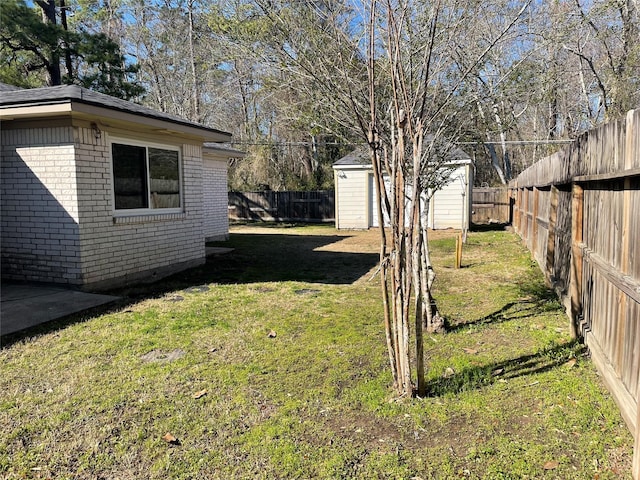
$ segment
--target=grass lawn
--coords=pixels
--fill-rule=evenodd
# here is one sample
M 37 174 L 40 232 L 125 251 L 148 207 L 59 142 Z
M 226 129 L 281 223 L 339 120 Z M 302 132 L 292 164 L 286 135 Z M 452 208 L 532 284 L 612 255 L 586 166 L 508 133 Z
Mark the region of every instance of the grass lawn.
M 633 439 L 582 346 L 569 340 L 568 322 L 557 300 L 545 289 L 540 272 L 516 236 L 507 232 L 471 232 L 463 253 L 463 269 L 454 270 L 455 233 L 434 233 L 431 241 L 436 267 L 436 299 L 451 328 L 448 334 L 426 336 L 429 395 L 422 399 L 396 399 L 391 390 L 376 272 L 377 232 L 339 232 L 328 226 L 234 227 L 230 241 L 220 245 L 235 247 L 234 253 L 210 258 L 206 265 L 150 286 L 140 286 L 117 292 L 125 301 L 109 311 L 75 318 L 30 332 L 28 337 L 9 337 L 0 355 L 0 478 L 105 479 L 401 478 L 408 479 L 597 479 L 630 478 Z

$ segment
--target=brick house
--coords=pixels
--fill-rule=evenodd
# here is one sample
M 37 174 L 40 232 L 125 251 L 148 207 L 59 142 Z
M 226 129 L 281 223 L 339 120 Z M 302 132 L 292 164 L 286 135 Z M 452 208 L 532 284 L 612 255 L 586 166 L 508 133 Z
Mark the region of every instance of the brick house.
M 228 159 L 233 158 L 240 158 L 244 156 L 244 152 L 240 152 L 222 145 L 207 142 L 203 146 L 203 195 L 204 235 L 206 241 L 212 241 L 227 240 L 229 236 L 229 216 L 227 175 L 228 171 Z
M 62 86 L 23 90 L 1 85 L 0 90 L 0 124 L 1 266 L 3 279 L 63 284 L 89 290 L 99 290 L 140 280 L 160 278 L 174 272 L 205 263 L 205 239 L 219 239 L 228 237 L 226 160 L 242 153 L 218 145 L 231 140 L 231 134 L 76 86 Z

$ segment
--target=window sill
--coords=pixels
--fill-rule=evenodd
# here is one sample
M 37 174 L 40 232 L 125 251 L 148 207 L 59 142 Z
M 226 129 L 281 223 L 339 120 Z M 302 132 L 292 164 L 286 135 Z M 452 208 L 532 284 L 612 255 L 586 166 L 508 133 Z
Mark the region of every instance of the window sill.
M 165 213 L 153 212 L 155 213 L 139 214 L 132 214 L 117 216 L 113 216 L 113 222 L 115 225 L 128 224 L 136 224 L 158 222 L 168 222 L 185 220 L 188 215 L 184 212 L 171 212 Z

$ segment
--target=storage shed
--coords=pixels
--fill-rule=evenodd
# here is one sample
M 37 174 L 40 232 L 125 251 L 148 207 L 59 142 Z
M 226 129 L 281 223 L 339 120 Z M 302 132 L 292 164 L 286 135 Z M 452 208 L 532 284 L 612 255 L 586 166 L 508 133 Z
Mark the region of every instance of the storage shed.
M 368 150 L 363 147 L 352 152 L 334 163 L 336 229 L 365 229 L 379 225 L 376 203 L 377 194 Z M 468 229 L 471 215 L 473 175 L 473 161 L 462 149 L 456 148 L 451 154 L 446 168 L 451 168 L 450 182 L 431 196 L 428 213 L 428 227 L 434 229 L 445 229 L 449 228 Z

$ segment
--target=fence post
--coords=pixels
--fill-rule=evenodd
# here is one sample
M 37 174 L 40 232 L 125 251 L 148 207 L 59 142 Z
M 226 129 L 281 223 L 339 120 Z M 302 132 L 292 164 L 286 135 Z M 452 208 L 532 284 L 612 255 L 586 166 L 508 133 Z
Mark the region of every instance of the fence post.
M 529 187 L 524 187 L 523 190 L 523 200 L 522 204 L 523 208 L 523 219 L 522 236 L 528 248 L 530 246 L 529 231 Z
M 517 184 L 515 203 L 515 220 L 516 230 L 521 236 L 522 232 L 522 188 Z
M 572 250 L 570 271 L 571 277 L 570 289 L 571 297 L 571 310 L 570 333 L 572 338 L 577 338 L 579 335 L 578 326 L 579 316 L 581 312 L 582 302 L 581 298 L 582 290 L 582 279 L 583 257 L 582 251 L 583 233 L 583 206 L 584 194 L 583 189 L 579 184 L 574 184 L 572 198 Z
M 633 476 L 633 480 L 640 480 L 640 430 L 638 427 L 638 415 L 640 415 L 640 407 L 636 411 L 636 431 L 635 440 L 633 443 L 633 464 L 631 468 L 631 473 Z M 640 389 L 639 387 L 636 393 L 636 398 L 638 398 L 638 394 L 640 393 Z M 640 402 L 637 403 L 640 404 Z
M 538 220 L 539 190 L 537 187 L 533 187 L 533 194 L 532 229 L 531 250 L 533 253 L 535 259 L 540 263 L 542 262 L 538 250 L 538 231 L 539 227 Z
M 553 283 L 555 282 L 555 243 L 557 218 L 558 196 L 558 188 L 555 186 L 551 186 L 549 194 L 550 195 L 549 204 L 547 250 L 545 270 L 546 276 L 549 280 L 552 288 L 554 287 Z
M 631 190 L 631 180 L 626 178 L 624 188 L 624 212 L 623 220 L 624 224 L 623 235 L 623 252 L 624 258 L 622 264 L 623 272 L 628 272 L 630 268 L 629 261 L 629 250 L 634 247 L 631 241 L 631 234 L 630 223 L 632 216 L 637 214 L 632 205 Z M 631 169 L 637 166 L 638 153 L 636 140 L 638 129 L 635 120 L 636 116 L 634 111 L 629 111 L 626 117 L 625 160 L 624 165 L 625 169 Z M 634 480 L 640 480 L 640 377 L 638 380 L 635 398 L 637 407 L 635 422 L 636 426 L 632 470 L 632 476 Z

